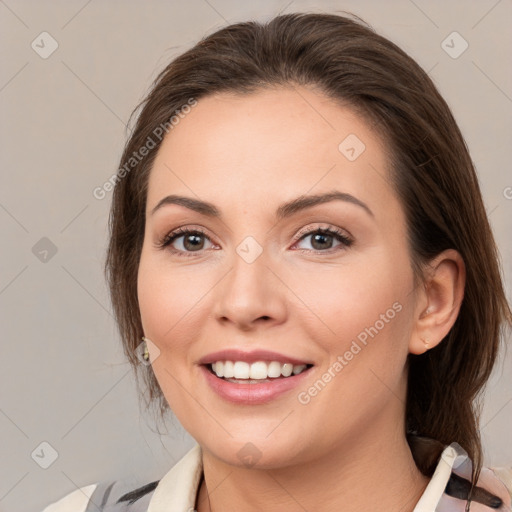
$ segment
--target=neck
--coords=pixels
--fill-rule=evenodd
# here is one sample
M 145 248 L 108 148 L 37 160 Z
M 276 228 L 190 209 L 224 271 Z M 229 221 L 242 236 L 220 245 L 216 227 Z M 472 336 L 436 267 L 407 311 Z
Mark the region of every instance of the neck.
M 412 512 L 428 482 L 428 478 L 422 475 L 415 464 L 403 431 L 399 428 L 384 430 L 378 421 L 367 427 L 364 435 L 359 431 L 356 439 L 350 439 L 304 464 L 264 470 L 241 468 L 228 465 L 208 452 L 203 451 L 203 477 L 197 499 L 196 508 L 197 512 L 217 512 L 227 510 L 236 510 L 240 512 L 255 512 L 263 510 L 267 512 L 318 510 L 329 512 L 358 512 L 362 510 L 379 510 Z

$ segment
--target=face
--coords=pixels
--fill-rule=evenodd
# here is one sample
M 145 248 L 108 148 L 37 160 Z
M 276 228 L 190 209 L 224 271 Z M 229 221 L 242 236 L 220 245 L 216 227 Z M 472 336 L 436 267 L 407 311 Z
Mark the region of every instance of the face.
M 149 177 L 145 233 L 138 276 L 138 295 L 144 334 L 153 344 L 152 368 L 170 407 L 185 428 L 208 453 L 227 464 L 242 465 L 244 451 L 253 450 L 259 467 L 275 467 L 304 462 L 352 445 L 365 436 L 376 440 L 403 425 L 406 375 L 405 366 L 412 329 L 414 305 L 413 277 L 407 242 L 404 212 L 390 183 L 384 143 L 358 115 L 310 88 L 279 88 L 246 95 L 224 94 L 202 98 L 164 139 Z M 233 384 L 212 375 L 200 361 L 210 354 L 225 349 L 273 351 L 287 358 L 314 365 L 302 373 L 263 384 Z M 218 216 L 169 201 L 159 202 L 171 194 L 213 204 Z M 300 207 L 279 208 L 301 197 L 318 196 L 339 191 L 339 198 Z M 230 399 L 215 388 L 238 394 L 242 400 Z M 263 400 L 256 387 L 271 389 Z M 276 383 L 282 392 L 272 394 Z

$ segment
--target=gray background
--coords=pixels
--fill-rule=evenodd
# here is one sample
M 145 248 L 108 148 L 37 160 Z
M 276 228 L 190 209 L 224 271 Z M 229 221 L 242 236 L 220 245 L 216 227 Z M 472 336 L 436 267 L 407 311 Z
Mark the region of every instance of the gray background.
M 0 510 L 14 512 L 38 510 L 76 488 L 105 479 L 126 479 L 142 484 L 161 477 L 194 443 L 176 420 L 161 437 L 150 417 L 140 413 L 133 377 L 122 355 L 102 273 L 110 193 L 103 201 L 93 198 L 92 191 L 116 172 L 129 115 L 159 70 L 172 58 L 206 34 L 226 24 L 251 18 L 265 20 L 279 12 L 351 10 L 373 25 L 376 30 L 398 44 L 427 70 L 452 108 L 467 141 L 480 176 L 483 194 L 502 257 L 509 299 L 512 270 L 512 197 L 511 154 L 512 95 L 511 50 L 512 2 L 508 0 L 456 1 L 397 0 L 393 1 L 261 1 L 256 5 L 228 0 L 158 1 L 0 1 L 1 65 L 0 85 L 1 151 L 0 225 L 2 230 L 2 253 L 0 273 L 0 303 L 2 335 L 0 426 L 1 431 Z M 512 445 L 508 429 L 512 421 L 512 358 L 509 354 L 498 366 L 487 390 L 482 419 L 482 429 L 488 465 L 511 465 Z M 457 59 L 447 54 L 441 43 L 455 30 L 470 44 Z M 30 456 L 46 440 L 58 453 L 58 459 L 44 470 Z M 60 46 L 45 60 L 30 45 L 46 30 Z M 461 49 L 461 39 L 448 40 L 453 52 Z M 49 38 L 44 41 L 45 52 L 50 48 Z

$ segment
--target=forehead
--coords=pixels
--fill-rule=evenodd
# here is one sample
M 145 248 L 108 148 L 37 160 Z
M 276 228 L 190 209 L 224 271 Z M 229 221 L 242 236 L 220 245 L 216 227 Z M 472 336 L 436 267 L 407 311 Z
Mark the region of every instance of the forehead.
M 191 193 L 214 202 L 233 202 L 233 194 L 245 204 L 262 207 L 274 197 L 280 201 L 288 197 L 340 188 L 349 193 L 362 196 L 374 195 L 376 201 L 383 200 L 383 193 L 392 193 L 389 186 L 387 158 L 380 138 L 354 110 L 339 104 L 318 91 L 303 87 L 281 87 L 261 90 L 248 94 L 222 93 L 201 98 L 168 134 L 162 143 L 150 174 L 148 192 L 148 208 L 152 208 L 164 193 Z

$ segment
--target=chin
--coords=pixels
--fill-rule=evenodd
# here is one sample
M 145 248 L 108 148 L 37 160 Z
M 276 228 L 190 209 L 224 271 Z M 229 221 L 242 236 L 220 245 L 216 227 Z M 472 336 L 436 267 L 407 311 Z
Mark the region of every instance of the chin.
M 282 443 L 277 443 L 276 440 L 269 440 L 266 434 L 254 436 L 247 433 L 242 440 L 237 440 L 233 438 L 229 438 L 222 443 L 206 444 L 200 443 L 203 447 L 203 449 L 209 452 L 218 459 L 222 460 L 226 464 L 240 468 L 253 469 L 271 469 L 278 468 L 294 464 L 294 460 L 299 454 L 295 452 L 294 447 L 299 446 L 292 442 L 289 435 L 287 441 L 283 440 Z

